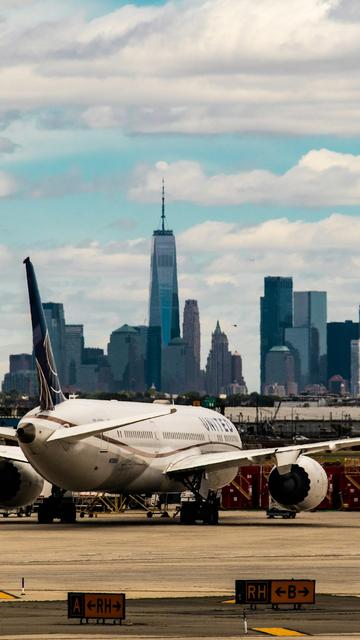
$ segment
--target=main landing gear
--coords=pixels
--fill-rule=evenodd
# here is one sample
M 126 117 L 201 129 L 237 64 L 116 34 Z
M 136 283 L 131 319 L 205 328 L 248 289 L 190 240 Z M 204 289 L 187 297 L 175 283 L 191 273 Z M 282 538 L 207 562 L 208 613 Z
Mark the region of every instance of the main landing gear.
M 53 486 L 51 494 L 47 499 L 46 497 L 39 506 L 38 513 L 38 522 L 41 524 L 51 524 L 55 519 L 59 519 L 61 523 L 68 524 L 76 523 L 76 505 L 71 497 L 64 497 L 65 491 Z
M 184 501 L 181 503 L 180 514 L 180 522 L 183 524 L 194 524 L 198 521 L 210 525 L 217 525 L 219 520 L 219 511 L 220 501 L 215 490 L 209 490 L 206 499 L 199 493 L 202 477 L 200 476 L 196 476 L 191 479 L 182 479 L 182 482 L 191 493 L 192 497 L 188 501 Z

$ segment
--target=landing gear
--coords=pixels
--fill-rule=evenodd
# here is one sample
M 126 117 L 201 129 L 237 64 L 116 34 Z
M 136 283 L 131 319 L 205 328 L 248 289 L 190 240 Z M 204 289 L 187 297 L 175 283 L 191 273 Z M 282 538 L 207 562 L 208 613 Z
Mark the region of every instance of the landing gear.
M 76 520 L 76 506 L 72 498 L 64 497 L 65 491 L 53 486 L 51 496 L 43 500 L 38 509 L 38 522 L 41 524 L 51 524 L 55 519 L 59 519 L 61 523 L 68 524 L 73 524 Z
M 206 499 L 199 492 L 201 481 L 201 476 L 197 476 L 191 479 L 182 479 L 187 489 L 191 490 L 191 496 L 188 500 L 181 503 L 180 514 L 180 522 L 183 524 L 194 524 L 199 521 L 209 525 L 217 525 L 219 520 L 219 509 L 220 501 L 215 491 L 209 490 Z

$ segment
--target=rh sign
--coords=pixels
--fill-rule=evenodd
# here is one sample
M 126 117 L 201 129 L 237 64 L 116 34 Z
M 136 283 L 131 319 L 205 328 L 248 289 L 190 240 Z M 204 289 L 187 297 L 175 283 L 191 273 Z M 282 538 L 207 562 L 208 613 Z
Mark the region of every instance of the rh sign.
M 236 596 L 235 601 L 238 604 L 246 604 L 250 605 L 263 604 L 270 604 L 274 605 L 283 604 L 315 604 L 315 580 L 301 580 L 236 580 L 235 585 Z
M 85 620 L 92 619 L 111 619 L 120 621 L 125 619 L 125 594 L 121 593 L 117 594 L 107 593 L 84 593 L 72 592 L 68 594 L 68 618 L 85 619 Z

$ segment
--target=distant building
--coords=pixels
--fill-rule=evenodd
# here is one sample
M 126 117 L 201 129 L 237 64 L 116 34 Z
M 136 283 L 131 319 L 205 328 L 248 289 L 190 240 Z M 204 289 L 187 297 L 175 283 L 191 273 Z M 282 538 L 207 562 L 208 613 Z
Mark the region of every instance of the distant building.
M 311 383 L 311 328 L 306 326 L 302 327 L 298 326 L 299 327 L 285 328 L 285 344 L 289 349 L 294 359 L 294 370 L 295 380 L 298 386 L 298 390 L 301 392 L 305 390 L 306 386 Z
M 32 396 L 30 397 L 37 395 L 38 391 L 37 377 L 33 365 L 33 359 L 31 354 L 11 354 L 9 357 L 9 372 L 5 374 L 2 386 L 2 391 L 8 394 L 14 392 L 21 395 Z
M 265 383 L 265 360 L 267 354 L 273 346 L 284 345 L 285 335 L 285 329 L 293 326 L 293 282 L 291 277 L 275 277 L 269 276 L 264 278 L 264 295 L 260 300 L 260 367 L 261 389 Z
M 309 384 L 317 384 L 326 383 L 327 336 L 327 293 L 324 291 L 299 291 L 294 293 L 294 327 L 308 328 L 309 332 L 308 336 L 309 340 Z
M 348 392 L 348 381 L 345 379 L 340 375 L 334 375 L 329 379 L 328 384 L 328 388 L 330 392 L 335 394 L 344 395 Z
M 162 197 L 162 205 L 161 228 L 153 232 L 151 256 L 151 269 L 148 340 L 147 351 L 147 364 L 146 379 L 148 388 L 154 384 L 158 390 L 161 386 L 161 348 L 168 345 L 171 340 L 180 336 L 178 287 L 177 274 L 176 245 L 173 231 L 165 229 L 165 205 L 164 186 L 163 184 Z
M 198 304 L 196 300 L 186 300 L 185 303 L 183 319 L 183 339 L 187 345 L 186 356 L 186 375 L 188 391 L 200 391 L 201 387 L 200 382 L 200 322 Z
M 287 346 L 280 345 L 276 345 L 266 354 L 265 367 L 265 379 L 264 392 L 269 394 L 269 390 L 278 387 L 283 387 L 286 395 L 297 394 L 297 385 L 295 379 L 295 373 L 294 358 Z
M 189 385 L 186 374 L 187 362 L 187 355 L 188 345 L 182 338 L 178 337 L 171 340 L 167 346 L 163 347 L 162 382 L 162 390 L 167 393 L 176 394 L 180 394 L 193 389 Z
M 30 354 L 23 353 L 21 354 L 11 354 L 9 357 L 9 362 L 10 366 L 9 371 L 12 374 L 17 373 L 21 371 L 30 371 L 34 369 L 33 356 Z
M 65 324 L 65 386 L 71 391 L 79 390 L 81 383 L 81 369 L 83 361 L 84 343 L 84 328 L 82 324 Z
M 231 383 L 228 387 L 228 395 L 243 394 L 247 394 L 247 387 L 243 376 L 242 367 L 242 359 L 241 354 L 235 351 L 231 356 Z
M 351 369 L 350 392 L 353 397 L 360 397 L 360 340 L 351 340 Z
M 346 385 L 349 386 L 351 375 L 351 340 L 359 340 L 359 323 L 348 320 L 344 322 L 332 322 L 327 324 L 327 377 L 329 381 L 334 376 L 340 376 L 346 381 Z
M 114 382 L 114 391 L 120 391 L 124 390 L 131 391 L 145 391 L 144 370 L 143 338 L 138 328 L 125 324 L 111 334 L 108 346 L 108 359 Z
M 228 340 L 226 335 L 221 330 L 219 322 L 217 320 L 216 328 L 212 335 L 212 345 L 208 356 L 206 368 L 206 389 L 209 394 L 217 396 L 220 394 L 225 393 L 228 386 L 231 382 L 231 354 L 228 347 Z
M 60 383 L 64 387 L 66 379 L 65 362 L 66 358 L 65 353 L 66 349 L 65 342 L 65 325 L 64 308 L 62 303 L 47 302 L 43 304 L 43 308 L 50 339 L 59 377 Z

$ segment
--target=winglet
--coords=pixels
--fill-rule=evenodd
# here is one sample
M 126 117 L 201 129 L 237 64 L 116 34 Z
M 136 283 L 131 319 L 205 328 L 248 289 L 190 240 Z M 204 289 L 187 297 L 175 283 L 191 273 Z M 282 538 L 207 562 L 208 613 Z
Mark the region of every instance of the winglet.
M 34 269 L 29 257 L 24 260 L 26 271 L 30 306 L 33 336 L 33 343 L 39 386 L 40 404 L 41 410 L 52 410 L 57 405 L 65 400 L 60 384 L 52 350 L 51 344 L 37 283 Z

